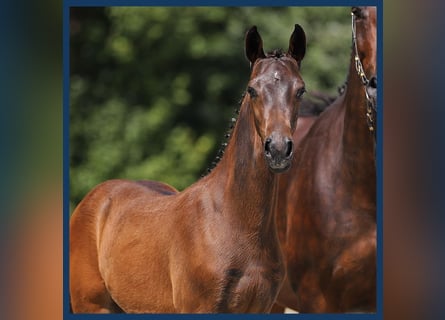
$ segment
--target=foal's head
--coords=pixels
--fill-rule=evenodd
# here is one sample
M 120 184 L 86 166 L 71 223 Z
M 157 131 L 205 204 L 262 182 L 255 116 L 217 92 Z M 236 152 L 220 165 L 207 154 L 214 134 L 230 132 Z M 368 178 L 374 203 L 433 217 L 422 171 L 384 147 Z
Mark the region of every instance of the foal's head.
M 293 146 L 292 135 L 295 129 L 297 115 L 301 97 L 305 91 L 305 85 L 300 73 L 300 65 L 306 51 L 306 39 L 304 31 L 298 24 L 291 35 L 287 53 L 277 50 L 267 55 L 263 52 L 262 40 L 255 26 L 246 33 L 245 43 L 246 55 L 250 62 L 252 70 L 247 89 L 246 102 L 253 112 L 257 132 L 261 139 L 264 149 L 264 155 L 270 169 L 274 172 L 282 172 L 289 168 L 293 155 Z
M 368 91 L 376 94 L 377 80 L 377 31 L 376 26 L 377 20 L 376 7 L 352 7 L 351 13 L 352 15 L 352 27 L 355 34 L 355 39 L 353 39 L 353 49 L 356 55 L 356 64 L 361 63 L 363 68 L 364 76 L 368 81 L 366 83 Z

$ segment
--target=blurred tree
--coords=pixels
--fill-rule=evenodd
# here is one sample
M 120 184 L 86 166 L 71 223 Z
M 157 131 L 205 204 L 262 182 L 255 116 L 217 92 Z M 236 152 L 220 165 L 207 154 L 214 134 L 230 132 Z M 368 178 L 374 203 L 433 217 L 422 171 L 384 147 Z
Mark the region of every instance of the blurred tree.
M 198 179 L 214 157 L 249 77 L 249 65 L 244 56 L 244 33 L 250 26 L 257 25 L 267 51 L 280 47 L 286 49 L 294 24 L 299 23 L 305 30 L 308 42 L 307 53 L 302 65 L 302 73 L 309 91 L 316 90 L 333 94 L 346 78 L 351 39 L 349 8 L 339 7 L 112 7 L 105 8 L 77 7 L 70 10 L 70 131 L 69 143 L 70 153 L 70 206 L 75 206 L 92 187 L 105 180 L 113 178 L 146 179 L 165 181 L 181 190 Z

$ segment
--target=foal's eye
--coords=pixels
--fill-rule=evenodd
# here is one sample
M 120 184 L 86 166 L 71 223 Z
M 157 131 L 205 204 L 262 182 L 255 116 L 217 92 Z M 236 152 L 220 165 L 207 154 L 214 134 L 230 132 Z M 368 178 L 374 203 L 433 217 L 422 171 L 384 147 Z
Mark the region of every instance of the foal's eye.
M 362 8 L 358 7 L 352 7 L 351 11 L 354 16 L 358 19 L 363 18 L 364 16 Z
M 305 87 L 301 88 L 297 91 L 296 96 L 297 98 L 301 98 L 306 91 Z
M 247 91 L 251 98 L 254 98 L 258 96 L 258 95 L 255 89 L 249 86 L 247 89 Z

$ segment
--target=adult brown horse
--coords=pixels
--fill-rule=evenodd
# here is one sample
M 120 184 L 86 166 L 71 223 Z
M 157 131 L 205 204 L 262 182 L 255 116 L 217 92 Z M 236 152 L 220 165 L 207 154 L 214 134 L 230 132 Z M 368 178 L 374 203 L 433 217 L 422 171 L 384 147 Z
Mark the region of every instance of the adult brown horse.
M 75 209 L 70 222 L 70 292 L 73 311 L 77 313 L 99 313 L 117 312 L 140 313 L 168 313 L 269 312 L 284 278 L 284 266 L 277 236 L 274 212 L 277 196 L 277 174 L 289 168 L 294 153 L 292 140 L 300 98 L 306 89 L 299 70 L 306 48 L 305 32 L 296 24 L 286 54 L 278 50 L 265 56 L 261 38 L 255 26 L 247 32 L 245 40 L 246 54 L 251 64 L 251 76 L 240 109 L 240 113 L 224 155 L 212 172 L 181 192 L 163 183 L 151 181 L 137 182 L 122 180 L 113 180 L 102 183 L 90 192 Z
M 295 155 L 291 170 L 280 178 L 280 191 L 281 199 L 277 214 L 277 224 L 284 255 L 287 262 L 287 277 L 278 298 L 278 303 L 304 313 L 315 312 L 374 312 L 376 308 L 376 184 L 375 139 L 376 39 L 376 7 L 353 7 L 352 12 L 353 46 L 346 90 L 341 96 L 316 119 L 301 142 L 295 146 Z
M 299 110 L 297 125 L 293 137 L 294 145 L 297 150 L 301 142 L 305 137 L 322 112 L 323 112 L 329 107 L 336 97 L 319 92 L 314 92 L 312 93 L 308 93 L 301 103 Z M 298 300 L 290 284 L 288 277 L 286 277 L 278 297 L 279 302 L 274 305 L 270 313 L 283 313 L 286 307 L 296 310 L 298 309 Z M 276 215 L 278 232 L 278 236 L 281 244 L 285 246 L 286 242 L 287 208 L 288 204 L 287 201 L 278 201 L 276 208 Z M 285 174 L 285 176 L 279 177 L 279 194 L 283 197 L 286 193 L 289 186 L 293 181 L 291 174 Z

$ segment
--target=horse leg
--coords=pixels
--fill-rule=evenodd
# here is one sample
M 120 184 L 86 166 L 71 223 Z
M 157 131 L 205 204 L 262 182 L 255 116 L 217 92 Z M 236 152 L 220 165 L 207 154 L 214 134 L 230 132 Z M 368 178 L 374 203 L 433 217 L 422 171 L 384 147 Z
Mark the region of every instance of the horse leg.
M 284 313 L 285 309 L 286 308 L 276 303 L 273 304 L 275 305 L 273 305 L 271 310 L 270 313 L 280 313 L 280 314 Z
M 320 287 L 320 280 L 317 272 L 307 272 L 302 278 L 297 290 L 297 294 L 299 298 L 299 302 L 300 308 L 298 311 L 301 313 L 322 313 L 326 312 L 326 300 L 324 295 Z
M 288 277 L 286 276 L 282 286 L 280 290 L 275 303 L 272 309 L 271 313 L 284 313 L 284 311 L 286 307 L 296 311 L 298 311 L 299 307 L 298 298 L 293 290 Z M 280 309 L 281 308 L 284 310 L 280 311 Z M 280 307 L 283 306 L 285 307 Z
M 123 312 L 112 299 L 98 273 L 87 263 L 78 266 L 76 271 L 71 273 L 70 280 L 70 292 L 72 309 L 73 313 L 118 313 Z
M 87 215 L 80 207 L 72 216 L 70 228 L 70 296 L 73 313 L 116 313 L 123 312 L 112 299 L 101 276 L 98 265 L 98 258 L 94 227 L 94 223 L 91 223 L 91 215 Z

